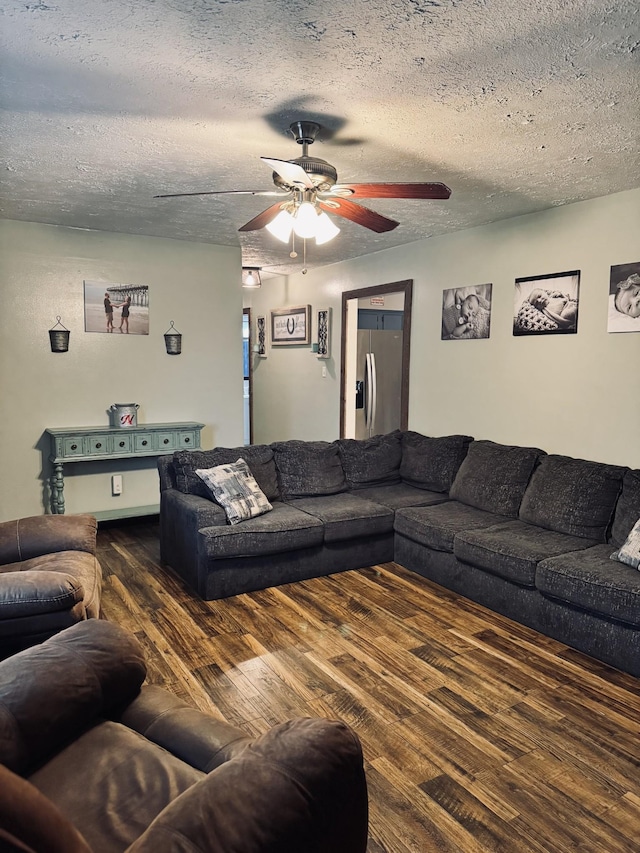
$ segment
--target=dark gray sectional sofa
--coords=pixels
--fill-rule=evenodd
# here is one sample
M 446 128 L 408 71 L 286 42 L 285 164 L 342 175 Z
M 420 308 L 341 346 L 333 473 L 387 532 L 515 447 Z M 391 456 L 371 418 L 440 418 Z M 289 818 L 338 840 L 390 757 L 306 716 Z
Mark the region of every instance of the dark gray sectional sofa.
M 548 454 L 537 448 L 510 446 L 460 435 L 432 438 L 412 431 L 396 432 L 362 441 L 345 439 L 330 443 L 297 441 L 206 451 L 183 451 L 158 459 L 161 489 L 160 540 L 162 557 L 203 599 L 215 599 L 308 578 L 395 560 L 403 566 L 507 616 L 620 669 L 640 676 L 640 572 L 610 557 L 622 545 L 640 515 L 640 470 Z M 230 526 L 222 508 L 214 503 L 195 470 L 235 461 L 242 456 L 274 508 L 270 513 Z

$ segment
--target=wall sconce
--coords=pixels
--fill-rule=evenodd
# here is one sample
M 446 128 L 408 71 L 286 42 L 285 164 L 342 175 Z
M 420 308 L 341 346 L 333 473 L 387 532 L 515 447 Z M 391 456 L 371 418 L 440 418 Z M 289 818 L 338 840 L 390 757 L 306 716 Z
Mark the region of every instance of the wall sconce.
M 181 353 L 181 345 L 182 335 L 175 329 L 173 319 L 170 322 L 170 327 L 164 335 L 166 350 L 167 354 L 172 355 L 176 355 Z
M 261 287 L 260 267 L 242 267 L 242 287 L 256 289 Z
M 69 344 L 70 331 L 61 324 L 61 316 L 56 316 L 57 324 L 49 330 L 49 334 L 51 350 L 54 353 L 68 352 Z

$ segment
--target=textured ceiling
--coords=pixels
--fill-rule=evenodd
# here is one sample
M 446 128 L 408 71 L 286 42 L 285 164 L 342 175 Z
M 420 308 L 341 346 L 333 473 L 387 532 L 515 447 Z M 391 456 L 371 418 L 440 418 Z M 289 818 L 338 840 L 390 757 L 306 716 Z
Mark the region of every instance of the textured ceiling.
M 248 195 L 157 200 L 155 194 L 198 190 L 273 189 L 270 172 L 259 156 L 290 159 L 302 154 L 287 128 L 296 119 L 314 119 L 323 126 L 322 138 L 309 151 L 335 165 L 340 182 L 399 181 L 443 181 L 453 190 L 450 201 L 364 200 L 364 204 L 402 223 L 395 231 L 379 235 L 340 218 L 341 235 L 324 247 L 308 246 L 307 265 L 312 267 L 449 232 L 639 186 L 638 132 L 640 19 L 635 0 L 321 0 L 0 0 L 2 169 L 0 216 L 18 220 L 242 246 L 243 262 L 284 273 L 300 269 L 300 259 L 290 261 L 287 247 L 263 231 L 239 235 L 237 229 L 273 201 Z

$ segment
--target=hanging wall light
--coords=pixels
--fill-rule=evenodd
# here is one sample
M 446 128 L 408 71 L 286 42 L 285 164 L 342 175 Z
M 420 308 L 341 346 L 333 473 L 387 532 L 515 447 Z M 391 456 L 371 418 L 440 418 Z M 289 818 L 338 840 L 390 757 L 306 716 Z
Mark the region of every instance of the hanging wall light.
M 175 329 L 173 319 L 170 322 L 170 327 L 164 335 L 166 351 L 169 355 L 181 354 L 181 343 L 182 335 Z
M 242 267 L 242 287 L 252 289 L 256 289 L 261 287 L 260 267 Z
M 67 352 L 69 348 L 70 331 L 61 324 L 61 316 L 56 316 L 57 324 L 49 330 L 50 345 L 52 353 L 58 353 Z

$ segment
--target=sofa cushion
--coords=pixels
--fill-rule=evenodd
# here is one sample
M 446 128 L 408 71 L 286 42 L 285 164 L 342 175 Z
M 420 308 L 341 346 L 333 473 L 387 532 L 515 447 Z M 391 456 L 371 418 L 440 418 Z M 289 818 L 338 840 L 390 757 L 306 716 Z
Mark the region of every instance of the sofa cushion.
M 425 506 L 440 503 L 448 500 L 448 496 L 441 492 L 428 491 L 422 488 L 416 488 L 402 482 L 397 484 L 369 487 L 358 491 L 358 496 L 394 510 L 404 507 L 413 506 Z
M 251 474 L 247 464 L 244 459 L 240 458 L 236 462 L 207 469 L 197 469 L 196 474 L 200 477 L 210 490 L 214 500 L 224 508 L 229 524 L 237 524 L 272 510 L 272 506 Z
M 206 485 L 196 473 L 196 469 L 206 469 L 223 464 L 234 463 L 240 456 L 246 461 L 252 474 L 269 501 L 279 498 L 276 471 L 272 448 L 266 445 L 250 445 L 242 447 L 230 448 L 218 447 L 211 450 L 176 451 L 173 457 L 176 486 L 181 493 L 192 494 L 211 499 L 211 495 Z
M 382 534 L 393 530 L 394 513 L 386 507 L 371 502 L 351 493 L 294 500 L 289 505 L 321 520 L 324 526 L 324 541 L 329 542 Z
M 320 520 L 289 505 L 281 502 L 274 502 L 272 512 L 250 519 L 240 525 L 214 526 L 202 529 L 198 533 L 198 549 L 208 557 L 216 559 L 277 553 L 311 547 L 322 544 L 324 532 L 323 524 Z
M 490 512 L 509 517 L 516 517 L 527 485 L 540 457 L 544 455 L 542 451 L 535 448 L 504 445 L 485 440 L 471 442 L 466 456 L 461 464 L 450 490 L 450 497 L 462 503 Z
M 60 811 L 79 831 L 94 851 L 123 851 L 144 832 L 154 818 L 177 797 L 203 778 L 204 774 L 137 733 L 116 722 L 104 721 L 78 736 L 29 777 L 29 781 L 55 804 Z
M 616 547 L 620 547 L 626 539 L 637 520 L 640 519 L 640 470 L 633 470 L 627 469 L 624 474 L 621 493 L 616 506 L 611 532 L 610 542 Z
M 586 548 L 591 544 L 597 544 L 579 537 L 575 537 L 527 524 L 518 520 L 511 520 L 485 529 L 467 530 L 459 533 L 454 537 L 453 553 L 459 560 L 526 587 L 535 588 L 535 576 L 538 563 L 542 560 L 552 556 Z
M 336 494 L 347 490 L 345 476 L 335 444 L 323 441 L 309 441 L 291 440 L 272 444 L 281 495 L 283 500 L 315 496 Z
M 521 520 L 552 530 L 601 542 L 605 541 L 609 525 L 612 519 L 617 499 L 622 487 L 622 481 L 626 468 L 557 455 L 545 456 L 535 473 L 525 493 L 519 513 Z
M 12 851 L 46 851 L 46 853 L 91 853 L 90 848 L 71 822 L 67 820 L 48 798 L 41 793 L 28 781 L 10 771 L 0 764 L 0 850 L 7 852 Z
M 334 443 L 338 446 L 347 482 L 350 489 L 360 489 L 379 485 L 400 483 L 400 467 L 402 456 L 401 434 L 399 430 L 388 434 L 374 436 L 368 439 L 340 439 Z
M 404 431 L 402 435 L 402 455 L 400 469 L 400 474 L 402 481 L 417 488 L 438 492 L 449 492 L 455 477 L 473 439 L 471 436 L 457 435 L 438 437 L 429 437 L 413 431 Z
M 453 552 L 454 538 L 460 531 L 484 528 L 506 521 L 506 517 L 491 513 L 454 501 L 448 501 L 434 506 L 420 507 L 411 507 L 398 510 L 395 515 L 394 529 L 398 533 L 421 544 L 438 551 Z
M 617 620 L 640 628 L 640 572 L 624 564 L 610 559 L 611 548 L 609 544 L 600 544 L 587 549 L 546 559 L 539 564 L 536 576 L 536 586 L 543 595 L 562 601 L 586 611 L 611 619 Z

